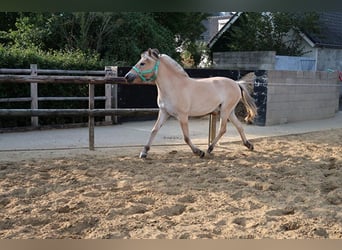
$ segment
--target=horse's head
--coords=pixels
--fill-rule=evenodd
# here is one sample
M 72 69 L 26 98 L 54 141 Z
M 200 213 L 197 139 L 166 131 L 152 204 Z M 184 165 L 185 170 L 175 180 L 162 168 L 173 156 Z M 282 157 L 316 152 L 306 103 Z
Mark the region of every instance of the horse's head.
M 157 76 L 160 61 L 159 60 L 159 51 L 156 49 L 149 49 L 141 54 L 141 58 L 131 70 L 125 75 L 125 79 L 130 83 L 151 82 L 155 80 Z

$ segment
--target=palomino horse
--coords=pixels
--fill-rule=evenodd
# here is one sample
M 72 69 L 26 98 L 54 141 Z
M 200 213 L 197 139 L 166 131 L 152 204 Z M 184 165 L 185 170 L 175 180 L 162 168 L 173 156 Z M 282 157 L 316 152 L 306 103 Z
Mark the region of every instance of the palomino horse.
M 178 119 L 182 130 L 185 142 L 189 145 L 193 152 L 201 157 L 206 154 L 194 145 L 189 137 L 188 117 L 193 116 L 202 116 L 215 111 L 220 111 L 220 127 L 219 132 L 207 149 L 207 153 L 211 153 L 216 144 L 226 131 L 226 127 L 228 119 L 231 121 L 238 131 L 244 144 L 248 149 L 253 150 L 253 144 L 247 140 L 242 126 L 240 122 L 237 118 L 234 109 L 241 99 L 247 110 L 247 114 L 246 121 L 252 121 L 257 113 L 257 109 L 253 99 L 249 94 L 245 86 L 241 83 L 225 77 L 213 77 L 201 79 L 191 79 L 181 66 L 177 62 L 167 55 L 159 53 L 158 49 L 149 49 L 141 54 L 141 58 L 138 62 L 125 76 L 126 80 L 130 83 L 137 83 L 142 82 L 155 81 L 158 91 L 158 96 L 157 101 L 159 108 L 158 118 L 153 128 L 147 143 L 140 154 L 140 158 L 145 158 L 158 131 L 170 115 Z

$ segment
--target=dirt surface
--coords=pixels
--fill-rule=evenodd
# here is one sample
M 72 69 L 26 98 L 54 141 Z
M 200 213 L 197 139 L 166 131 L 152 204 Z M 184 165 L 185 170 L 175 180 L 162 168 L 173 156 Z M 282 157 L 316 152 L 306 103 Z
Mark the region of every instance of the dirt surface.
M 141 148 L 129 147 L 98 150 L 94 152 L 70 150 L 66 151 L 47 151 L 5 152 L 0 159 L 0 239 L 89 238 L 114 238 L 183 239 L 204 238 L 223 239 L 270 238 L 274 239 L 297 238 L 342 238 L 342 128 L 326 131 L 295 135 L 258 139 L 253 140 L 255 151 L 251 152 L 244 148 L 240 142 L 223 144 L 215 149 L 213 154 L 201 159 L 191 153 L 187 146 L 164 146 L 152 147 L 148 159 L 142 160 L 137 157 Z

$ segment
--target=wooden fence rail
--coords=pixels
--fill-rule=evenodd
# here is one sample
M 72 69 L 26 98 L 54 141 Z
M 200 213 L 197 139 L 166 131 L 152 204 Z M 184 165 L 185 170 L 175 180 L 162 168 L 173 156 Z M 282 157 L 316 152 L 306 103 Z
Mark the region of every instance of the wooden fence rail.
M 105 70 L 68 70 L 50 69 L 36 69 L 37 74 L 54 75 L 98 75 L 103 76 L 106 74 Z M 4 68 L 0 68 L 0 74 L 9 74 L 13 75 L 14 74 L 31 74 L 32 70 L 33 69 L 18 69 Z M 36 64 L 31 64 L 34 65 Z
M 117 103 L 117 84 L 127 84 L 123 77 L 117 77 L 117 67 L 110 66 L 106 66 L 104 71 L 89 71 L 67 70 L 41 70 L 37 69 L 37 65 L 31 65 L 31 69 L 0 69 L 0 83 L 30 83 L 31 89 L 31 97 L 11 98 L 0 98 L 0 102 L 10 102 L 31 101 L 31 109 L 0 109 L 0 116 L 31 116 L 32 124 L 38 127 L 38 116 L 54 116 L 58 115 L 73 116 L 88 116 L 89 140 L 89 149 L 94 151 L 94 129 L 95 125 L 94 116 L 106 116 L 106 122 L 113 116 L 120 116 L 118 115 L 132 116 L 158 113 L 159 109 L 146 109 L 142 108 L 134 109 L 119 109 Z M 50 83 L 59 84 L 87 84 L 89 87 L 89 93 L 88 97 L 38 97 L 38 84 Z M 48 100 L 89 100 L 89 109 L 38 109 L 38 101 L 45 101 Z M 209 125 L 209 134 L 208 143 L 211 143 L 215 136 L 216 126 L 216 114 L 210 114 Z M 105 84 L 105 97 L 94 97 L 94 88 L 96 84 Z M 105 100 L 105 109 L 95 109 L 94 104 L 95 100 Z M 112 103 L 112 91 L 114 94 L 114 103 Z M 38 75 L 38 73 L 43 74 L 56 74 L 54 75 Z M 66 74 L 76 74 L 77 76 L 71 76 Z M 29 75 L 20 75 L 22 74 L 31 74 Z M 64 74 L 66 75 L 55 75 L 57 74 Z M 152 84 L 150 83 L 141 83 L 144 84 Z M 84 74 L 80 76 L 78 74 Z
M 128 116 L 134 116 L 141 115 L 154 114 L 158 113 L 159 109 L 157 108 L 136 108 L 134 109 L 130 108 L 118 109 L 0 109 L 0 116 L 54 116 L 58 115 L 65 116 L 90 116 L 88 115 L 95 116 L 105 116 L 109 115 Z
M 46 84 L 47 83 L 76 84 L 105 84 L 105 96 L 98 96 L 94 97 L 94 100 L 105 100 L 105 108 L 108 109 L 117 107 L 117 85 L 112 86 L 113 82 L 117 84 L 126 82 L 123 77 L 117 77 L 117 67 L 113 66 L 106 66 L 104 70 L 65 70 L 37 69 L 37 64 L 31 64 L 30 69 L 12 69 L 4 68 L 0 69 L 0 83 L 30 83 L 30 97 L 10 98 L 0 98 L 0 103 L 19 102 L 31 102 L 31 109 L 38 109 L 38 105 L 39 101 L 84 101 L 89 100 L 89 97 L 38 97 L 38 83 Z M 36 128 L 39 125 L 38 116 L 31 116 L 31 125 Z M 105 117 L 105 121 L 108 123 L 112 122 L 113 117 L 115 122 L 117 122 L 117 117 L 108 116 Z M 107 82 L 111 82 L 111 84 L 107 84 Z M 44 75 L 37 75 L 39 74 L 46 74 Z
M 6 82 L 7 83 L 29 83 L 33 82 L 38 83 L 46 83 L 75 84 L 115 84 L 126 83 L 126 79 L 122 77 L 110 76 L 101 77 L 95 76 L 61 76 L 39 75 L 35 76 L 29 75 L 0 75 L 0 83 Z

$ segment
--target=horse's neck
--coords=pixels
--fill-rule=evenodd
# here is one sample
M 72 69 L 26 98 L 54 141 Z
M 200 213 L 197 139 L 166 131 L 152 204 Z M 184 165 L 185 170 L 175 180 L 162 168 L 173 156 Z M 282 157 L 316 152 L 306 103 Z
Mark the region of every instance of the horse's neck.
M 159 97 L 164 99 L 165 98 L 178 96 L 182 94 L 182 91 L 188 84 L 189 77 L 185 76 L 186 75 L 175 74 L 171 71 L 167 71 L 167 74 L 162 71 L 161 71 L 156 81 L 156 83 L 158 90 Z
M 162 65 L 161 63 L 156 83 L 160 91 L 171 91 L 175 89 L 179 89 L 186 84 L 189 80 L 190 79 L 188 75 L 180 68 L 177 68 L 181 66 L 175 64 L 167 58 L 161 58 Z

